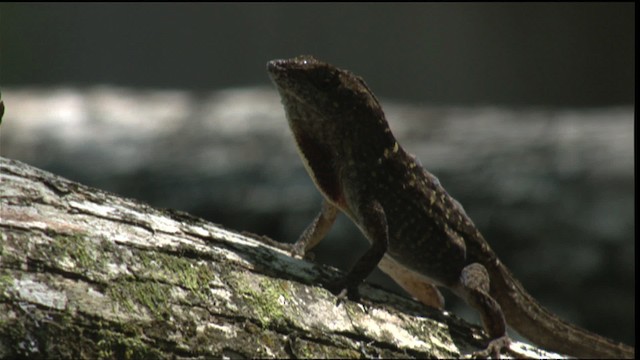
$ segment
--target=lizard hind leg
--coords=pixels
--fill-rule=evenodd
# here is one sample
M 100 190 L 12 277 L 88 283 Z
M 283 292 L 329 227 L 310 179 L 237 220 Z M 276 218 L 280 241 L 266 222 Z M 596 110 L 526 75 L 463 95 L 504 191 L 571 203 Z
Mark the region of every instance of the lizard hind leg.
M 486 357 L 486 356 L 499 357 L 501 350 L 507 350 L 510 343 L 510 340 L 506 332 L 506 324 L 504 315 L 498 302 L 489 294 L 490 284 L 489 274 L 484 266 L 478 263 L 473 263 L 464 267 L 461 273 L 459 283 L 459 287 L 455 289 L 457 293 L 465 299 L 467 303 L 477 310 L 480 314 L 484 328 L 491 340 L 486 349 L 474 355 Z
M 409 294 L 425 305 L 442 310 L 444 310 L 445 303 L 444 298 L 436 286 L 419 275 L 400 264 L 386 254 L 378 265 L 380 269 L 388 275 Z

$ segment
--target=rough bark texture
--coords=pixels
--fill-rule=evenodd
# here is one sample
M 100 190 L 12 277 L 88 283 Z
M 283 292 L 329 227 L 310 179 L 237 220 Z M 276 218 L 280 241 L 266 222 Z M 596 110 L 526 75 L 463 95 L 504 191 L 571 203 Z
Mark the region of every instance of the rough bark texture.
M 471 327 L 453 316 L 428 309 L 406 299 L 366 286 L 363 293 L 372 302 L 366 307 L 349 301 L 336 306 L 335 297 L 316 284 L 337 276 L 334 270 L 292 258 L 266 240 L 237 233 L 181 212 L 155 209 L 141 203 L 81 185 L 13 160 L 0 159 L 0 358 L 22 357 L 41 358 L 117 358 L 122 359 L 235 357 L 244 358 L 267 357 L 455 357 L 481 346 L 484 340 L 477 327 Z M 551 355 L 518 343 L 515 348 L 532 356 Z
M 496 106 L 455 107 L 397 103 L 381 99 L 392 130 L 405 149 L 417 156 L 463 206 L 500 257 L 539 301 L 562 317 L 595 332 L 633 345 L 635 341 L 634 106 L 591 109 L 507 108 Z M 264 234 L 281 241 L 294 241 L 319 210 L 320 196 L 305 171 L 295 149 L 278 96 L 273 88 L 250 87 L 208 92 L 146 90 L 103 86 L 88 87 L 26 88 L 1 88 L 7 113 L 0 129 L 0 153 L 88 185 L 147 202 L 155 207 L 177 208 L 232 228 Z M 363 251 L 368 243 L 349 220 L 341 215 L 325 240 L 314 250 L 317 262 L 347 269 Z M 447 308 L 460 315 L 476 314 L 465 305 L 456 306 L 456 296 L 446 296 Z M 390 280 L 376 272 L 368 280 L 392 287 Z

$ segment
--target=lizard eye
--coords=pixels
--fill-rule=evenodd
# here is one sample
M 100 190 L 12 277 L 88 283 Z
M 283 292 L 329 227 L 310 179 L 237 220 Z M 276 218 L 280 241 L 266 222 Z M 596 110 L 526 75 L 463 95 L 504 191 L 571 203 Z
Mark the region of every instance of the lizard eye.
M 315 86 L 318 90 L 324 91 L 333 89 L 338 85 L 338 80 L 336 74 L 330 73 L 325 72 L 327 71 L 319 71 L 315 72 L 311 75 L 312 77 L 312 81 Z

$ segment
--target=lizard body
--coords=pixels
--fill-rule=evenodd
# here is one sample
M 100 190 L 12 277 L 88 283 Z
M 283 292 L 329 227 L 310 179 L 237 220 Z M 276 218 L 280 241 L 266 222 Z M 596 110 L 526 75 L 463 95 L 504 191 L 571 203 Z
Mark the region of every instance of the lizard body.
M 348 291 L 349 296 L 357 294 L 357 287 L 377 265 L 411 294 L 427 305 L 443 308 L 444 302 L 436 286 L 446 286 L 480 312 L 484 327 L 491 339 L 487 351 L 495 355 L 509 344 L 505 321 L 521 334 L 544 348 L 581 357 L 634 357 L 634 348 L 594 334 L 562 320 L 541 306 L 523 287 L 500 261 L 458 202 L 450 196 L 435 177 L 420 165 L 416 159 L 402 148 L 392 134 L 377 98 L 360 77 L 309 56 L 301 56 L 287 60 L 273 60 L 268 63 L 267 69 L 281 96 L 289 124 L 305 167 L 324 198 L 322 209 L 294 246 L 294 254 L 302 255 L 324 238 L 340 210 L 355 223 L 372 245 L 342 280 L 332 286 L 333 292 Z

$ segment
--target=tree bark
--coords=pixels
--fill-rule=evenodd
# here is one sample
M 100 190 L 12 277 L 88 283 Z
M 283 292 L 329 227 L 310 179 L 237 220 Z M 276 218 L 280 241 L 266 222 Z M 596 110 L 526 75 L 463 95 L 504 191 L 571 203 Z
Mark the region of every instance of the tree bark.
M 76 183 L 17 161 L 0 157 L 0 358 L 153 358 L 290 357 L 295 358 L 342 357 L 456 357 L 481 348 L 487 341 L 481 331 L 452 315 L 424 307 L 415 302 L 367 285 L 361 286 L 366 305 L 349 301 L 336 305 L 336 298 L 319 285 L 340 275 L 336 270 L 293 258 L 278 243 L 250 234 L 240 234 L 182 212 L 155 209 L 141 203 Z M 517 342 L 512 348 L 523 356 L 539 357 L 553 355 Z

